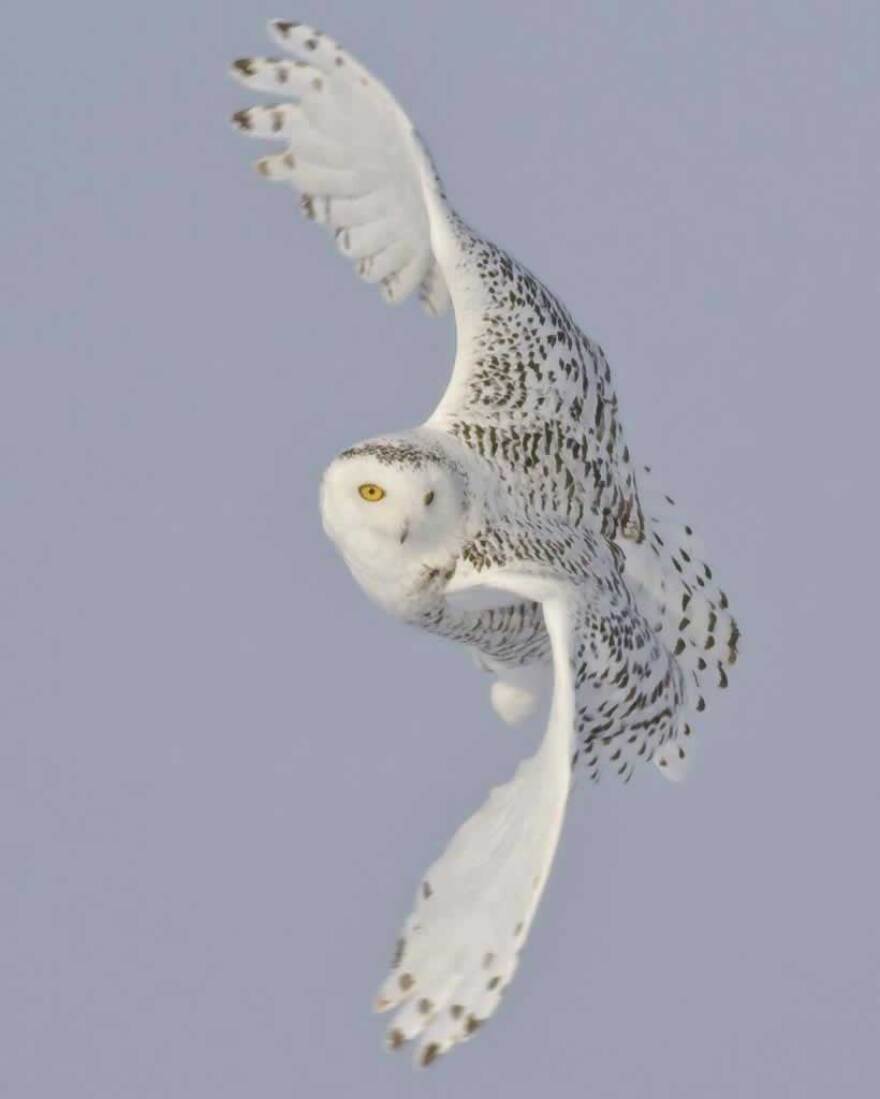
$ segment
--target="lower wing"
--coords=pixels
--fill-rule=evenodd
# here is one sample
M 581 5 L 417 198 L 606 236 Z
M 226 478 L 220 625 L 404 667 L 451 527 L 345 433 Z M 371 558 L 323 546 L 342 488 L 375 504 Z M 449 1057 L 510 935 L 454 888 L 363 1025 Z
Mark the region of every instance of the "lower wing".
M 575 713 L 572 661 L 572 627 L 579 598 L 572 585 L 558 579 L 499 568 L 481 584 L 540 602 L 553 654 L 553 697 L 546 732 L 537 753 L 521 764 L 510 781 L 493 789 L 484 805 L 466 821 L 422 878 L 413 912 L 404 923 L 392 969 L 377 997 L 376 1010 L 397 1009 L 388 1031 L 388 1045 L 395 1049 L 408 1040 L 417 1040 L 417 1062 L 423 1066 L 468 1037 L 494 1012 L 516 969 L 518 955 L 526 939 L 555 854 L 568 798 Z M 451 590 L 462 591 L 474 586 L 470 577 Z

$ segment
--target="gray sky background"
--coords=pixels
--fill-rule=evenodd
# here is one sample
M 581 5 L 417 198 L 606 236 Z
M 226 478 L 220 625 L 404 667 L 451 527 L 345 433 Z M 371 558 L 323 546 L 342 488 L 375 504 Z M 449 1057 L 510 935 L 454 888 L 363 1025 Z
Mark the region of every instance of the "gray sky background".
M 0 700 L 0 1094 L 15 1099 L 271 1099 L 290 1096 L 723 1097 L 866 1097 L 880 1090 L 880 922 L 878 918 L 877 495 L 880 11 L 875 3 L 489 3 L 325 2 L 287 11 L 253 0 L 154 3 L 15 4 L 4 14 L 2 42 L 0 521 Z M 578 785 L 552 883 L 504 1007 L 478 1039 L 420 1077 L 382 1050 L 382 1023 L 368 1009 L 420 874 L 467 815 L 531 748 L 535 731 L 506 730 L 488 709 L 487 685 L 462 654 L 387 619 L 361 595 L 320 531 L 316 480 L 329 458 L 351 441 L 422 420 L 448 380 L 453 331 L 410 305 L 392 311 L 352 276 L 320 231 L 299 220 L 291 193 L 263 184 L 249 168 L 260 149 L 230 131 L 225 118 L 249 99 L 223 75 L 229 58 L 268 50 L 263 20 L 282 15 L 318 22 L 389 82 L 430 142 L 458 209 L 542 276 L 609 353 L 634 454 L 656 466 L 705 539 L 741 619 L 746 653 L 729 693 L 705 715 L 693 777 L 678 789 L 648 770 L 627 787 Z

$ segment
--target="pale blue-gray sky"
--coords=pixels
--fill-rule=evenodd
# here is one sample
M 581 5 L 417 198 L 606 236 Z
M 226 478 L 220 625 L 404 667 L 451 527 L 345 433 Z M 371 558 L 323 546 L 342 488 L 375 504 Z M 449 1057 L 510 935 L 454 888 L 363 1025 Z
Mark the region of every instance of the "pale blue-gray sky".
M 604 1099 L 840 1099 L 877 1093 L 880 1002 L 876 572 L 880 13 L 875 2 L 698 4 L 326 2 L 287 12 L 250 0 L 12 6 L 0 42 L 5 161 L 0 172 L 2 613 L 0 1094 L 15 1099 L 240 1099 L 245 1096 L 600 1096 Z M 534 734 L 504 729 L 486 706 L 486 683 L 458 652 L 384 618 L 358 591 L 322 535 L 315 502 L 318 472 L 348 442 L 422 420 L 447 382 L 453 331 L 411 306 L 388 310 L 297 214 L 291 193 L 262 184 L 248 166 L 259 151 L 229 130 L 225 118 L 249 99 L 223 76 L 228 58 L 268 49 L 263 20 L 282 15 L 318 22 L 389 82 L 426 136 L 460 211 L 544 277 L 609 353 L 634 454 L 655 465 L 705 537 L 742 619 L 746 654 L 728 695 L 706 715 L 692 778 L 679 789 L 646 772 L 625 788 L 580 782 L 546 899 L 506 1004 L 481 1036 L 420 1078 L 381 1049 L 381 1024 L 367 1009 L 420 873 L 491 783 L 508 776 Z

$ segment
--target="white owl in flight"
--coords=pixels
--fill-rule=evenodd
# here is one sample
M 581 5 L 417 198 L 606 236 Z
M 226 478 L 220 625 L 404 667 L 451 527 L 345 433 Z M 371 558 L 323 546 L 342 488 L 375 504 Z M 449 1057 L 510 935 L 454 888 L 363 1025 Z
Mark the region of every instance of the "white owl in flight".
M 244 133 L 281 142 L 282 151 L 257 162 L 266 178 L 293 184 L 306 215 L 331 230 L 338 248 L 390 303 L 417 293 L 432 315 L 454 308 L 458 346 L 450 383 L 435 412 L 420 428 L 359 443 L 340 454 L 324 474 L 320 492 L 323 524 L 359 584 L 381 607 L 403 620 L 463 644 L 492 675 L 491 702 L 509 723 L 527 716 L 549 694 L 549 720 L 541 745 L 459 830 L 420 882 L 413 912 L 404 923 L 391 970 L 376 999 L 377 1010 L 395 1010 L 387 1038 L 392 1049 L 414 1039 L 418 1063 L 425 1065 L 470 1035 L 494 1012 L 513 975 L 549 873 L 563 822 L 574 767 L 580 761 L 595 780 L 603 770 L 628 779 L 638 761 L 652 762 L 670 779 L 684 774 L 694 721 L 712 687 L 725 687 L 740 637 L 728 603 L 671 499 L 650 489 L 647 469 L 634 466 L 623 433 L 611 376 L 602 348 L 583 334 L 563 305 L 523 266 L 471 229 L 450 207 L 429 156 L 408 118 L 387 89 L 333 40 L 303 24 L 274 20 L 270 31 L 288 56 L 236 60 L 231 72 L 247 89 L 282 97 L 280 102 L 239 111 L 233 121 Z

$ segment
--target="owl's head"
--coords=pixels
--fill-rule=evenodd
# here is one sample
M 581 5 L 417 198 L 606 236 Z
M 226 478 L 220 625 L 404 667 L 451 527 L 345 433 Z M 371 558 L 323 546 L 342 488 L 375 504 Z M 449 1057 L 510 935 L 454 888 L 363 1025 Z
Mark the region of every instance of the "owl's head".
M 373 596 L 386 604 L 395 597 L 392 588 L 408 583 L 414 569 L 449 558 L 462 542 L 467 506 L 467 484 L 464 472 L 440 451 L 404 436 L 370 440 L 343 452 L 325 471 L 321 486 L 321 510 L 324 529 L 340 551 L 359 583 Z

